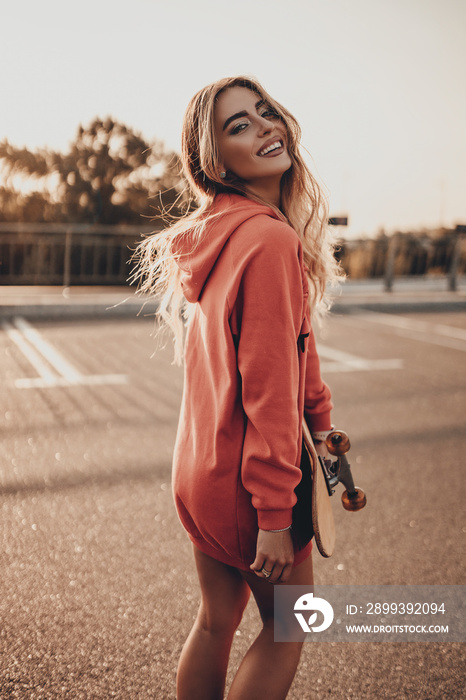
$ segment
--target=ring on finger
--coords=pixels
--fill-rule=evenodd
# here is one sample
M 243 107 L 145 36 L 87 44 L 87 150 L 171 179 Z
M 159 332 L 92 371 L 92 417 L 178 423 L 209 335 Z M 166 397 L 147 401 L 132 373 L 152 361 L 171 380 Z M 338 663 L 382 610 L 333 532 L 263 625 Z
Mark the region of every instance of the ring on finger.
M 272 572 L 267 570 L 264 568 L 262 568 L 261 571 L 266 578 L 270 577 Z

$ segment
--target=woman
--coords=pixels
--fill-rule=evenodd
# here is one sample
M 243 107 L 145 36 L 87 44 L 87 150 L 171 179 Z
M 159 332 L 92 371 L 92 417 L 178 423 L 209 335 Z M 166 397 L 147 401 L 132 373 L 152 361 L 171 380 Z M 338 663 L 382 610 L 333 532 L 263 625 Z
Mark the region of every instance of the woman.
M 222 699 L 232 638 L 252 591 L 264 626 L 240 665 L 227 698 L 233 700 L 286 698 L 299 661 L 302 642 L 274 643 L 273 584 L 313 585 L 310 537 L 291 527 L 296 488 L 301 479 L 301 426 L 304 413 L 316 440 L 323 440 L 331 429 L 329 388 L 322 382 L 309 313 L 323 301 L 326 285 L 339 275 L 326 229 L 327 211 L 320 189 L 298 153 L 300 129 L 292 115 L 269 96 L 255 80 L 239 77 L 221 80 L 200 91 L 191 101 L 184 119 L 182 159 L 186 177 L 201 206 L 167 230 L 141 244 L 141 289 L 162 295 L 158 315 L 174 329 L 176 356 L 181 357 L 183 325 L 179 315 L 184 298 L 188 303 L 185 348 L 185 386 L 174 456 L 173 491 L 179 518 L 192 540 L 202 596 L 198 617 L 182 651 L 177 676 L 177 700 Z M 324 457 L 327 452 L 322 441 L 317 447 Z

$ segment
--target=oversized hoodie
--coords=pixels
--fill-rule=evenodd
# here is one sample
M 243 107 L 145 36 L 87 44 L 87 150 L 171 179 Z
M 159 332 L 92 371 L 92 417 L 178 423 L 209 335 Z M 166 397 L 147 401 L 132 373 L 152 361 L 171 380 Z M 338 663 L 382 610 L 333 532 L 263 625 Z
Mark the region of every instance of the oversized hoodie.
M 194 249 L 188 235 L 174 240 L 174 248 L 180 255 L 181 281 L 186 300 L 192 304 L 186 339 L 184 390 L 174 455 L 173 488 L 178 515 L 194 544 L 205 553 L 225 563 L 247 571 L 254 560 L 258 528 L 267 530 L 287 528 L 291 523 L 293 506 L 296 501 L 294 490 L 301 478 L 300 464 L 302 437 L 301 427 L 304 410 L 311 430 L 330 430 L 331 393 L 322 380 L 309 316 L 308 288 L 299 236 L 272 209 L 241 196 L 222 194 L 214 202 L 215 217 Z M 295 565 L 309 554 L 309 546 L 295 553 Z

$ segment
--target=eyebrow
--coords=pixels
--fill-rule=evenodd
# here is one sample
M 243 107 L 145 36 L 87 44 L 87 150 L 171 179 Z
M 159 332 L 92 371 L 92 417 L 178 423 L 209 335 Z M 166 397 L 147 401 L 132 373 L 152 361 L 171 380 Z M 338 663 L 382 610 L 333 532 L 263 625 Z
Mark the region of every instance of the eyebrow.
M 227 128 L 230 123 L 236 119 L 241 117 L 248 116 L 248 112 L 245 110 L 238 112 L 227 118 L 223 126 L 223 131 Z M 266 102 L 264 99 L 260 99 L 255 105 L 256 110 Z

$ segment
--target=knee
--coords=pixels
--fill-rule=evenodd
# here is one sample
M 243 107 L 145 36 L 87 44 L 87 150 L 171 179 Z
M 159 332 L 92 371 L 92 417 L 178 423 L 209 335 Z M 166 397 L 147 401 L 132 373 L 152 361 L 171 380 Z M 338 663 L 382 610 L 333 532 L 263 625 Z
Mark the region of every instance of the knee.
M 305 641 L 306 635 L 296 622 L 295 618 L 291 617 L 287 614 L 280 614 L 280 611 L 276 611 L 272 610 L 262 610 L 261 613 L 262 624 L 264 633 L 273 637 L 275 641 L 281 641 L 289 643 L 295 642 L 298 647 Z
M 232 636 L 238 627 L 241 621 L 245 606 L 239 605 L 232 607 L 224 606 L 220 608 L 210 609 L 201 604 L 198 616 L 198 623 L 202 631 L 219 637 Z
M 277 642 L 285 642 L 298 648 L 301 648 L 306 638 L 306 633 L 296 624 L 296 620 L 288 619 L 283 616 L 278 615 L 274 617 L 269 617 L 263 620 L 263 629 L 264 633 L 269 635 Z

